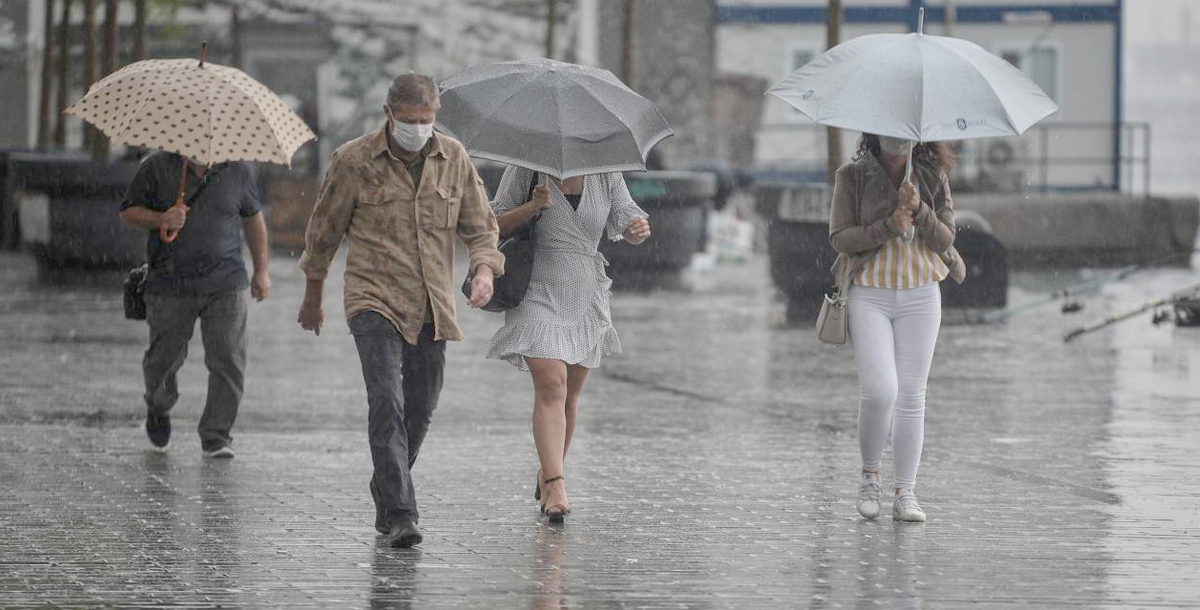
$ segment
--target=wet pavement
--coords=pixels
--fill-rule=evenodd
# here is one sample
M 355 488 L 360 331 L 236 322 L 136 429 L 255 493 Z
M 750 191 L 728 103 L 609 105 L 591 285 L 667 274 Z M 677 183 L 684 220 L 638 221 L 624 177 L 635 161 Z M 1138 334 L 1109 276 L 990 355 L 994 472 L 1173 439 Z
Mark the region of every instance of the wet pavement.
M 536 464 L 529 428 L 531 389 L 527 374 L 482 356 L 499 315 L 462 311 L 467 341 L 449 348 L 446 389 L 415 472 L 426 540 L 417 550 L 388 549 L 373 532 L 362 380 L 340 306 L 340 284 L 327 287 L 327 330 L 319 337 L 302 333 L 294 321 L 303 282 L 292 258 L 273 259 L 274 292 L 265 304 L 251 304 L 249 380 L 231 461 L 203 461 L 194 430 L 206 383 L 198 336 L 181 375 L 174 437 L 166 453 L 151 450 L 141 429 L 140 368 L 146 327 L 121 318 L 120 292 L 102 285 L 41 286 L 27 256 L 5 253 L 0 259 L 0 520 L 0 608 L 730 608 L 1195 607 L 1200 596 L 1200 513 L 1195 448 L 1200 440 L 1200 330 L 1150 325 L 1148 314 L 1063 344 L 1066 330 L 1198 280 L 1196 272 L 1177 268 L 1140 274 L 1088 297 L 1085 312 L 1067 318 L 1050 305 L 992 326 L 948 325 L 942 329 L 930 383 L 925 452 L 917 492 L 930 518 L 925 525 L 861 521 L 852 505 L 857 483 L 856 383 L 850 350 L 820 347 L 809 328 L 786 328 L 762 259 L 698 274 L 692 292 L 616 293 L 612 310 L 626 350 L 590 377 L 566 474 L 574 511 L 562 527 L 540 521 L 531 493 Z M 1016 273 L 1010 301 L 1019 303 L 1081 279 L 1077 273 Z

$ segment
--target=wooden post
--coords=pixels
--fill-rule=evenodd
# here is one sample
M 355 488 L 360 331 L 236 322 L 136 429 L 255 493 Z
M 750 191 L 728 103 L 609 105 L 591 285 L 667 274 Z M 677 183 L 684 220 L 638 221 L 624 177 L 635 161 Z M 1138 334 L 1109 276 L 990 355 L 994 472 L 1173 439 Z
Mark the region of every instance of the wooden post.
M 45 0 L 44 27 L 43 35 L 44 41 L 40 87 L 38 143 L 39 147 L 47 147 L 50 143 L 52 134 L 50 124 L 53 64 L 54 24 L 54 0 Z
M 114 71 L 117 63 L 117 40 L 119 32 L 118 0 L 105 0 L 105 9 L 101 61 L 101 79 Z
M 546 31 L 545 49 L 546 57 L 550 59 L 554 59 L 555 47 L 555 34 L 557 18 L 557 0 L 547 0 L 547 7 L 548 11 Z
M 104 0 L 104 20 L 102 30 L 102 42 L 100 66 L 100 71 L 97 80 L 102 79 L 114 71 L 116 62 L 116 42 L 118 31 L 118 0 Z M 107 138 L 103 133 L 89 125 L 87 129 L 91 135 L 91 156 L 93 160 L 103 163 L 107 163 L 109 159 L 110 146 Z
M 94 83 L 96 67 L 95 60 L 96 53 L 95 24 L 95 0 L 83 0 L 84 19 L 83 26 L 84 54 L 85 87 Z
M 54 135 L 54 144 L 60 147 L 64 147 L 66 143 L 65 116 L 62 111 L 69 105 L 69 95 L 70 39 L 70 16 L 72 0 L 63 0 L 59 30 L 59 47 L 57 89 L 57 108 Z
M 84 92 L 96 81 L 96 61 L 95 12 L 96 7 L 95 0 L 83 0 L 84 20 L 83 26 L 84 50 Z M 91 151 L 94 160 L 96 152 L 96 141 L 102 138 L 95 128 L 85 121 L 83 127 L 83 144 L 85 149 Z
M 634 30 L 635 0 L 624 0 L 622 23 L 622 48 L 621 77 L 627 86 L 634 89 Z
M 145 59 L 147 55 L 145 39 L 146 35 L 147 0 L 134 0 L 135 15 L 134 24 L 134 42 L 133 61 L 139 61 Z
M 841 166 L 842 152 L 840 130 L 833 127 L 827 127 L 827 181 L 831 186 L 834 182 L 837 170 Z M 829 0 L 826 18 L 827 35 L 826 39 L 827 49 L 832 48 L 838 44 L 840 39 L 840 31 L 842 20 L 842 7 L 841 0 Z
M 237 6 L 233 6 L 231 14 L 231 66 L 242 69 L 242 22 L 240 18 L 240 8 Z

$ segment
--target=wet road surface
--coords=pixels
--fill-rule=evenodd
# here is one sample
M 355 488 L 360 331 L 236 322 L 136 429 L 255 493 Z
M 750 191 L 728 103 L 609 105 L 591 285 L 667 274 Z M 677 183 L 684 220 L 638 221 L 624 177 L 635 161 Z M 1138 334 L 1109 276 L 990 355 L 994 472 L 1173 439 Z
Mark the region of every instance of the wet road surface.
M 194 430 L 206 384 L 198 335 L 181 377 L 171 445 L 164 454 L 151 449 L 141 429 L 140 366 L 146 326 L 121 318 L 120 291 L 101 285 L 41 286 L 26 255 L 0 254 L 0 442 L 0 608 L 825 608 L 1194 607 L 1200 599 L 1196 447 L 1200 439 L 1200 330 L 1150 325 L 1148 314 L 1063 344 L 1066 330 L 1197 281 L 1196 272 L 1177 268 L 1141 274 L 1089 297 L 1085 312 L 1066 318 L 1051 305 L 991 326 L 944 325 L 929 388 L 925 453 L 916 491 L 930 518 L 925 525 L 861 521 L 852 505 L 857 483 L 856 384 L 851 351 L 820 346 L 809 328 L 781 328 L 782 313 L 762 261 L 717 268 L 698 278 L 694 292 L 616 293 L 612 310 L 626 353 L 606 361 L 588 383 L 566 473 L 574 511 L 561 528 L 541 521 L 531 495 L 536 460 L 529 432 L 532 390 L 527 374 L 482 356 L 501 317 L 459 307 L 467 341 L 449 348 L 446 387 L 415 473 L 426 541 L 417 550 L 388 549 L 373 532 L 362 379 L 332 273 L 326 296 L 327 327 L 320 337 L 302 333 L 294 321 L 304 281 L 291 258 L 272 260 L 274 290 L 268 302 L 250 305 L 250 360 L 233 461 L 203 461 Z M 1009 302 L 1016 304 L 1079 280 L 1079 274 L 1017 273 Z M 884 455 L 884 481 L 891 480 L 890 455 Z

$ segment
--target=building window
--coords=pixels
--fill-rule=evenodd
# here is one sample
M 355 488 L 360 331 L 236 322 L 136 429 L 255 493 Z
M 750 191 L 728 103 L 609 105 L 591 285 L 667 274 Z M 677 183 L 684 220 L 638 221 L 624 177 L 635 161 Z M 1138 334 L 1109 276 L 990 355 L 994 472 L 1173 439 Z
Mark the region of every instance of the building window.
M 1057 46 L 1045 44 L 1037 45 L 1023 48 L 1009 47 L 1002 49 L 999 54 L 1002 58 L 1023 71 L 1056 103 L 1060 102 L 1059 88 L 1060 72 L 1060 51 Z
M 818 51 L 816 47 L 804 45 L 791 45 L 786 48 L 783 66 L 783 77 L 785 78 L 796 70 L 814 59 L 817 55 Z M 788 106 L 785 117 L 788 122 L 811 122 L 807 117 L 797 110 Z

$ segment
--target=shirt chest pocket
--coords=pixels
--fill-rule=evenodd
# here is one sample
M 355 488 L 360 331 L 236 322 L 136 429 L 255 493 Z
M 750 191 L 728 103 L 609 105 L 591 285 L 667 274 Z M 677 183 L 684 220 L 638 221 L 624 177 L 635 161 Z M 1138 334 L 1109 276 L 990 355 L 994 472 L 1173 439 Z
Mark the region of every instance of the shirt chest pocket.
M 424 220 L 429 226 L 441 229 L 453 229 L 457 226 L 461 203 L 461 194 L 456 186 L 439 186 L 423 203 Z
M 375 186 L 366 186 L 359 191 L 355 213 L 356 221 L 360 221 L 367 226 L 382 227 L 394 229 L 401 220 L 399 210 L 399 197 L 394 190 Z
M 376 210 L 383 207 L 394 205 L 398 199 L 397 195 L 388 189 L 377 187 L 366 187 L 359 191 L 358 202 L 360 206 L 369 210 Z

